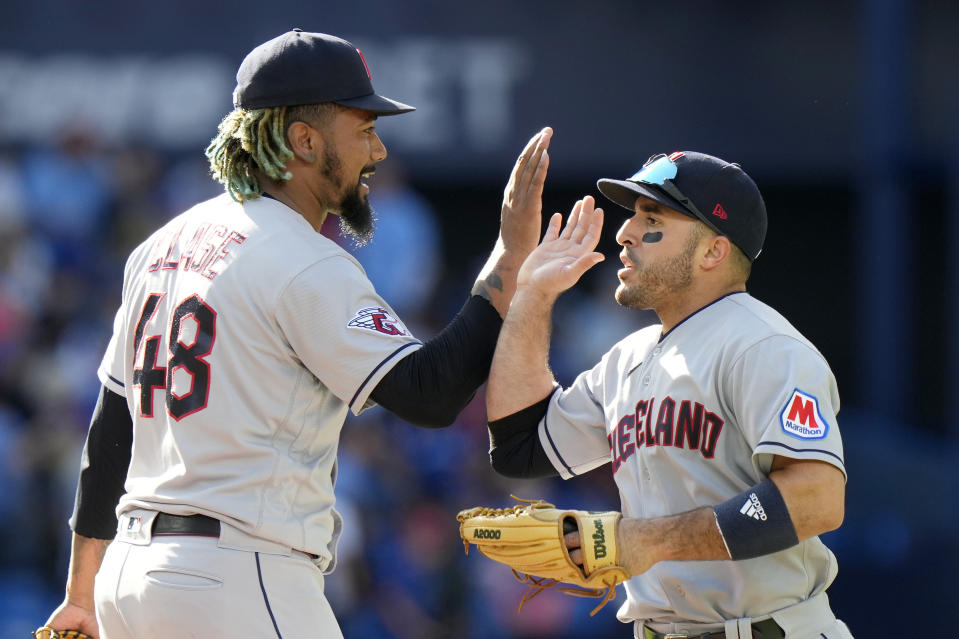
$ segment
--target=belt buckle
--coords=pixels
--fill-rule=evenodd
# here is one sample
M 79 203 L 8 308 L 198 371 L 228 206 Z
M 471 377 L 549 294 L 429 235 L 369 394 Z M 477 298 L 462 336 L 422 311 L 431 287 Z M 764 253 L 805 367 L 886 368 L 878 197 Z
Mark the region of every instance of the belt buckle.
M 689 635 L 684 633 L 667 633 L 664 635 L 664 639 L 689 639 Z

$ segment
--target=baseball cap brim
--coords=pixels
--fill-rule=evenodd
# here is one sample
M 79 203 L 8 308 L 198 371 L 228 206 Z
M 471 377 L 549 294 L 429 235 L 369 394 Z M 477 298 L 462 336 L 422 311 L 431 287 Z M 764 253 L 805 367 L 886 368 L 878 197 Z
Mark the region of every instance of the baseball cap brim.
M 597 186 L 602 194 L 615 203 L 630 211 L 635 213 L 635 203 L 640 194 L 661 204 L 691 217 L 697 217 L 681 203 L 654 185 L 647 185 L 625 180 L 604 179 L 598 180 Z
M 334 102 L 341 105 L 365 110 L 381 116 L 397 115 L 415 110 L 415 107 L 381 96 L 375 93 L 372 93 L 367 95 L 353 98 L 332 100 Z

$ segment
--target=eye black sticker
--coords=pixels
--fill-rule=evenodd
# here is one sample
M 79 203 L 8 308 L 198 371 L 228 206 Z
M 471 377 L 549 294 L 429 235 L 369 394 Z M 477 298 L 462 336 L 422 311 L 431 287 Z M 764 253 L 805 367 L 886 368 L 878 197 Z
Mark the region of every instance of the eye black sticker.
M 642 242 L 647 243 L 656 243 L 662 240 L 663 236 L 663 232 L 651 232 L 649 233 L 645 233 L 642 237 Z

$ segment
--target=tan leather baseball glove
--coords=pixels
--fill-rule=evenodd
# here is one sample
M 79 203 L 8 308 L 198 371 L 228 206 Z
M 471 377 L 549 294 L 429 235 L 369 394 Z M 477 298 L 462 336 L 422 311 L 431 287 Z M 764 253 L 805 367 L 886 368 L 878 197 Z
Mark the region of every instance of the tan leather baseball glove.
M 617 540 L 617 527 L 621 512 L 592 512 L 577 510 L 562 510 L 541 500 L 524 500 L 513 496 L 521 503 L 511 508 L 498 509 L 482 507 L 463 510 L 457 516 L 467 555 L 470 543 L 476 545 L 480 552 L 490 558 L 511 567 L 516 578 L 530 586 L 521 600 L 519 608 L 542 591 L 552 587 L 571 595 L 602 598 L 600 603 L 591 613 L 592 617 L 615 596 L 615 586 L 631 576 L 619 563 L 619 550 Z M 571 560 L 564 538 L 565 533 L 579 530 L 584 561 L 582 567 Z
M 44 626 L 37 629 L 33 634 L 36 639 L 92 639 L 89 635 L 75 630 L 62 631 L 58 631 L 46 626 Z

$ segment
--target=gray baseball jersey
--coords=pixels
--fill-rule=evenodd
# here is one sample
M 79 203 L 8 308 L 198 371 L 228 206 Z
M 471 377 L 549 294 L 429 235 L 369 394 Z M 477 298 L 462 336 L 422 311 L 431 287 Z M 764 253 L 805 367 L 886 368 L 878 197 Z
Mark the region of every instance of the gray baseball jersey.
M 539 437 L 552 463 L 565 479 L 610 462 L 625 517 L 647 518 L 666 516 L 726 501 L 766 478 L 774 455 L 830 462 L 845 473 L 841 440 L 835 416 L 840 405 L 834 376 L 822 355 L 776 311 L 743 292 L 722 298 L 693 314 L 660 339 L 661 325 L 644 328 L 616 344 L 592 370 L 580 374 L 570 388 L 555 392 L 539 428 Z M 687 622 L 713 623 L 732 618 L 760 616 L 795 603 L 826 589 L 838 571 L 834 555 L 816 536 L 784 551 L 744 561 L 664 561 L 626 582 L 627 601 L 617 614 L 622 621 Z M 741 516 L 761 516 L 745 503 Z
M 357 414 L 370 405 L 370 391 L 398 361 L 421 346 L 378 295 L 357 261 L 333 242 L 315 231 L 303 217 L 274 199 L 261 198 L 240 204 L 223 195 L 198 205 L 169 222 L 133 251 L 125 267 L 122 302 L 98 376 L 109 389 L 125 396 L 133 418 L 132 458 L 117 515 L 140 507 L 177 514 L 205 514 L 223 520 L 252 535 L 318 556 L 321 565 L 332 571 L 341 521 L 334 508 L 335 461 L 339 437 L 348 409 Z

